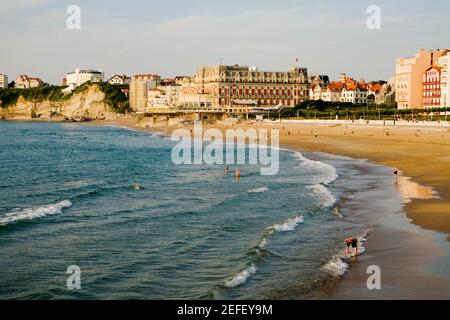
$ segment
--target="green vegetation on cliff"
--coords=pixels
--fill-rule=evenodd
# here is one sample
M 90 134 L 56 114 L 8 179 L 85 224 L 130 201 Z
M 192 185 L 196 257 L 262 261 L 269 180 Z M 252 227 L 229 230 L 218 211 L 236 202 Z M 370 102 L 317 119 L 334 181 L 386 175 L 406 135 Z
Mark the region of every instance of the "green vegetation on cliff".
M 128 99 L 125 94 L 121 91 L 121 86 L 113 85 L 106 82 L 93 84 L 89 82 L 86 82 L 75 89 L 72 93 L 65 95 L 61 91 L 66 87 L 56 86 L 43 86 L 25 89 L 0 89 L 0 108 L 7 108 L 15 105 L 21 96 L 25 101 L 36 102 L 50 101 L 53 102 L 62 102 L 67 101 L 74 95 L 84 92 L 92 85 L 96 85 L 105 95 L 104 101 L 111 106 L 113 112 L 124 113 L 129 110 L 129 104 Z
M 103 82 L 98 84 L 100 89 L 105 95 L 105 102 L 109 104 L 115 112 L 124 113 L 130 110 L 128 97 L 120 90 L 124 87 L 128 87 L 126 85 L 124 86 L 112 85 L 107 82 Z

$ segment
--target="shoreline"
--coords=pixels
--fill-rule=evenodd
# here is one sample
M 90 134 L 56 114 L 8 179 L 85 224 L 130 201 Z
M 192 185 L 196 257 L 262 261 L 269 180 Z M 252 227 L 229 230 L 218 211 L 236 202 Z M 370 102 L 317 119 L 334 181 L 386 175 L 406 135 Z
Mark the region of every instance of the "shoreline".
M 402 211 L 383 221 L 371 232 L 365 245 L 367 252 L 351 262 L 351 271 L 330 284 L 317 298 L 322 299 L 450 299 L 450 280 L 448 271 L 440 274 L 433 269 L 442 269 L 443 261 L 437 268 L 434 266 L 441 257 L 449 257 L 450 223 L 446 223 L 450 217 L 450 174 L 447 170 L 450 166 L 450 129 L 434 127 L 426 132 L 427 127 L 400 127 L 387 126 L 382 128 L 358 124 L 345 125 L 274 122 L 258 124 L 259 128 L 280 128 L 280 145 L 294 151 L 319 152 L 349 157 L 355 159 L 365 159 L 370 163 L 391 167 L 397 166 L 407 177 L 397 187 L 402 194 L 410 194 L 411 199 L 404 202 Z M 140 127 L 134 118 L 124 118 L 115 120 L 106 120 L 83 123 L 89 125 L 125 127 L 135 130 L 167 135 L 179 126 Z M 387 290 L 369 291 L 366 286 L 367 265 L 379 264 L 382 269 L 382 282 Z M 204 125 L 204 128 L 213 127 L 223 130 L 227 128 L 233 129 L 255 127 L 253 122 L 230 125 Z M 440 176 L 427 176 L 425 172 L 439 170 Z M 439 196 L 439 200 L 431 193 L 430 197 L 428 186 L 435 189 Z M 314 138 L 315 131 L 319 133 L 318 138 Z M 442 149 L 433 150 L 436 145 Z M 425 189 L 425 197 L 420 197 Z M 425 169 L 422 164 L 427 164 Z
M 450 225 L 450 175 L 443 168 L 450 168 L 450 131 L 445 127 L 435 127 L 424 133 L 427 128 L 411 126 L 399 127 L 387 126 L 382 128 L 357 124 L 345 126 L 332 124 L 323 124 L 318 127 L 314 124 L 282 123 L 259 124 L 258 128 L 280 128 L 280 145 L 293 151 L 320 152 L 348 157 L 355 159 L 365 159 L 370 163 L 391 167 L 398 166 L 403 173 L 398 188 L 405 198 L 409 195 L 410 199 L 404 199 L 403 210 L 375 228 L 368 237 L 365 247 L 368 251 L 351 262 L 351 271 L 330 285 L 324 293 L 318 294 L 320 299 L 446 299 L 450 298 L 450 281 L 449 274 L 440 275 L 428 269 L 449 252 Z M 167 127 L 139 127 L 134 119 L 123 121 L 98 121 L 91 124 L 100 125 L 124 126 L 137 130 L 167 135 L 179 126 Z M 366 286 L 367 274 L 367 265 L 379 264 L 388 290 L 369 291 Z M 442 161 L 429 163 L 421 159 L 427 158 L 430 146 L 416 159 L 410 159 L 411 144 L 417 148 L 427 144 L 442 146 L 442 150 L 430 157 Z M 229 128 L 233 129 L 255 127 L 253 122 L 231 125 L 204 125 L 204 129 L 212 127 L 222 130 Z M 443 174 L 439 177 L 427 177 L 420 169 L 425 162 L 428 170 L 433 171 L 433 167 L 440 167 Z M 319 131 L 319 139 L 314 139 L 314 131 Z M 377 143 L 368 146 L 366 138 Z M 435 197 L 429 190 L 435 190 L 440 197 Z M 347 135 L 341 132 L 346 130 L 353 130 Z M 417 279 L 415 285 L 411 285 L 412 279 Z M 401 151 L 400 156 L 391 150 Z M 300 131 L 297 136 L 292 133 L 296 130 Z M 349 144 L 343 147 L 342 140 Z M 398 130 L 407 131 L 400 135 Z M 343 135 L 339 138 L 335 131 Z M 386 239 L 393 239 L 386 243 Z

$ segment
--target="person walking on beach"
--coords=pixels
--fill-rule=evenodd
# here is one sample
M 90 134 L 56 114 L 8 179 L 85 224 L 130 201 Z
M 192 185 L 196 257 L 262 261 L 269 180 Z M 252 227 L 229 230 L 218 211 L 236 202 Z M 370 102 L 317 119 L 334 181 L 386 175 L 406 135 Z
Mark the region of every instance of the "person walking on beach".
M 357 255 L 358 251 L 358 239 L 354 237 L 347 237 L 345 240 L 346 244 L 346 248 L 345 253 L 347 255 L 351 253 L 350 247 L 351 247 L 355 250 L 354 255 Z
M 399 172 L 398 168 L 395 166 L 393 170 L 394 175 L 397 176 L 398 176 Z

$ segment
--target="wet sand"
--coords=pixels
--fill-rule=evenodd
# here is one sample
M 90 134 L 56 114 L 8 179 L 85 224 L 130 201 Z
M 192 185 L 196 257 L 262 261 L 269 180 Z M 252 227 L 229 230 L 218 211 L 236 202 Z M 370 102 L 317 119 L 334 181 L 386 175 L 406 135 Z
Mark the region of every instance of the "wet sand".
M 369 236 L 365 246 L 367 250 L 365 254 L 354 259 L 350 272 L 328 290 L 321 298 L 348 299 L 450 299 L 450 140 L 450 129 L 434 126 L 394 126 L 351 124 L 326 124 L 278 122 L 257 124 L 248 122 L 237 124 L 221 124 L 205 125 L 204 129 L 211 127 L 223 130 L 229 128 L 278 128 L 280 132 L 280 142 L 282 146 L 299 151 L 323 152 L 357 158 L 392 167 L 396 166 L 402 171 L 397 183 L 397 189 L 404 199 L 404 208 L 394 215 L 384 217 Z M 148 128 L 138 127 L 134 119 L 127 119 L 109 122 L 103 121 L 94 124 L 127 126 L 131 128 L 167 134 L 178 127 L 154 127 Z M 382 290 L 368 290 L 366 284 L 368 276 L 366 270 L 368 265 L 379 265 L 382 271 Z

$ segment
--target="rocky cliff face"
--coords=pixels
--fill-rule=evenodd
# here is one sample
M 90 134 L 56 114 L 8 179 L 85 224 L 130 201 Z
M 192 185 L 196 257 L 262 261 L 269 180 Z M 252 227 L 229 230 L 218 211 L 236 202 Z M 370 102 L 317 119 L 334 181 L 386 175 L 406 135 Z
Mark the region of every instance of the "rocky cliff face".
M 97 85 L 91 85 L 88 89 L 80 93 L 74 95 L 66 101 L 60 102 L 54 102 L 47 100 L 38 102 L 28 101 L 20 97 L 15 105 L 5 109 L 0 109 L 0 118 L 7 119 L 27 119 L 34 118 L 46 120 L 86 121 L 91 120 L 116 119 L 117 114 L 111 111 L 109 105 L 104 102 L 105 94 L 99 89 Z

